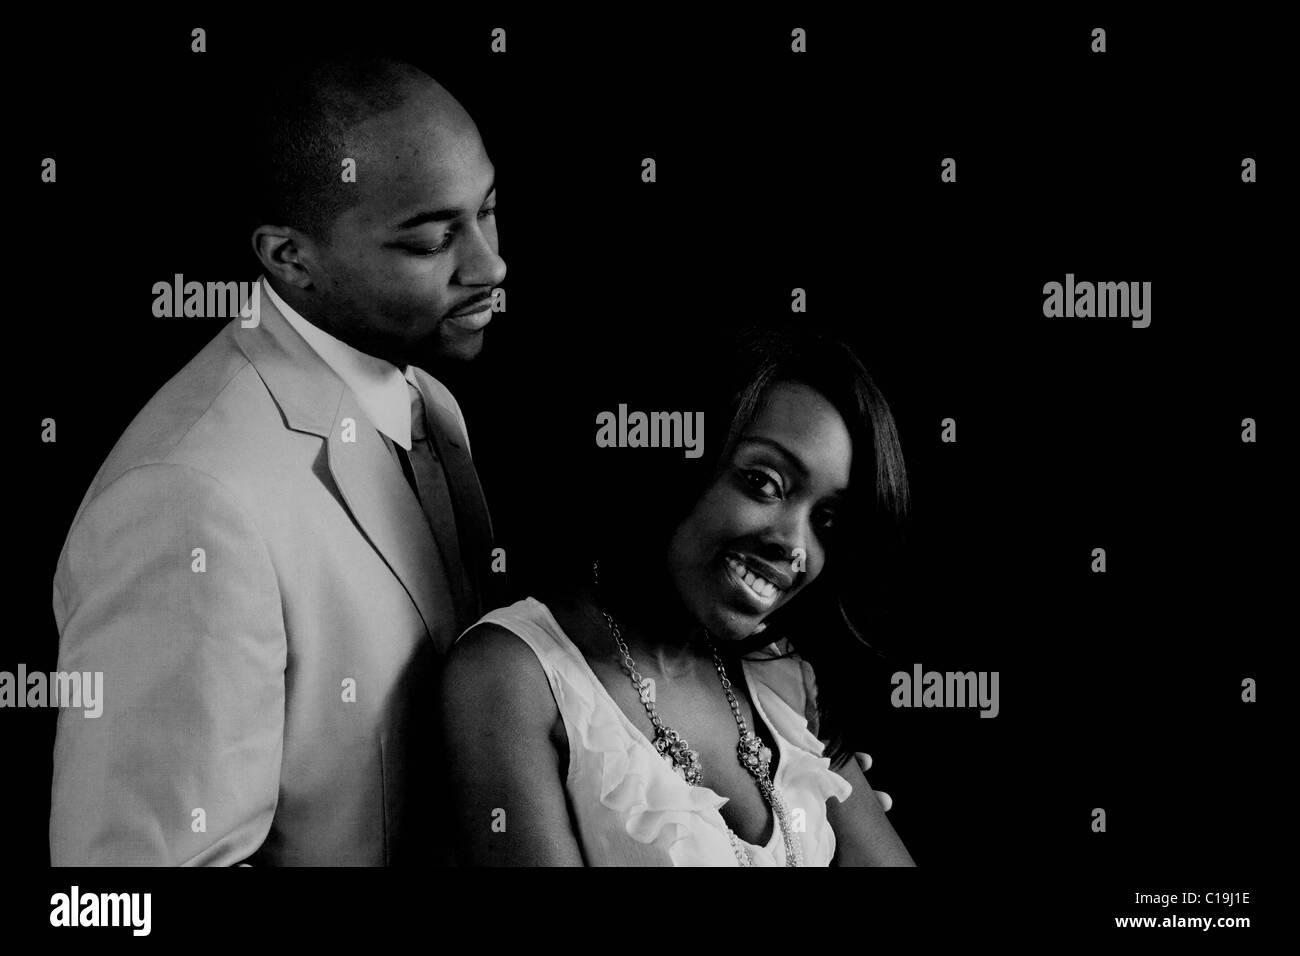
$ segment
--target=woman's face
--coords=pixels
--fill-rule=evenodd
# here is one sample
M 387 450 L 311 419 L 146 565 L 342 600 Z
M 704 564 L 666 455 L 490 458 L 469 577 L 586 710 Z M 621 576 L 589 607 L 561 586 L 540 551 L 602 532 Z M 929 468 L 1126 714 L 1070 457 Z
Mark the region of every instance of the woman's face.
M 718 639 L 741 639 L 751 634 L 767 615 L 790 601 L 820 574 L 827 558 L 827 548 L 838 506 L 848 488 L 852 457 L 851 437 L 839 412 L 818 392 L 798 382 L 781 382 L 769 389 L 767 406 L 743 434 L 719 476 L 671 536 L 667 566 L 678 592 L 691 613 Z M 795 549 L 803 549 L 803 560 L 795 561 Z

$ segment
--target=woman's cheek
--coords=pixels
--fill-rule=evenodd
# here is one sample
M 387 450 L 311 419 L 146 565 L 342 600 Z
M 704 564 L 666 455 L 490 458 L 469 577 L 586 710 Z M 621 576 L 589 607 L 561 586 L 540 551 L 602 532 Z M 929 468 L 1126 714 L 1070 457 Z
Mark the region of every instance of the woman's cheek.
M 820 574 L 825 567 L 826 557 L 824 549 L 819 546 L 813 546 L 806 558 L 806 571 L 804 585 L 811 584 Z
M 762 503 L 754 501 L 751 497 L 733 488 L 726 488 L 709 512 L 718 527 L 726 529 L 729 537 L 738 537 L 755 533 L 761 531 L 770 519 L 769 514 Z
M 692 514 L 689 522 L 697 540 L 710 542 L 732 536 L 728 530 L 735 525 L 733 519 L 735 506 L 726 490 L 715 488 L 700 499 Z

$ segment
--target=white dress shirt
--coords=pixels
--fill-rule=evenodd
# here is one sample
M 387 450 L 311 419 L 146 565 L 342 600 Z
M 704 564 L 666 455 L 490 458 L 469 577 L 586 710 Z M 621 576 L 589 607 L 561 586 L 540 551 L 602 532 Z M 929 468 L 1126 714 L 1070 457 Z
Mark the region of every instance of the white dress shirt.
M 407 383 L 415 384 L 412 365 L 400 370 L 388 361 L 363 353 L 314 325 L 290 306 L 277 293 L 263 276 L 261 281 L 268 296 L 288 322 L 352 391 L 362 409 L 379 431 L 405 450 L 411 451 L 411 401 Z M 453 408 L 468 447 L 467 429 L 461 409 L 448 389 L 434 379 L 435 394 Z

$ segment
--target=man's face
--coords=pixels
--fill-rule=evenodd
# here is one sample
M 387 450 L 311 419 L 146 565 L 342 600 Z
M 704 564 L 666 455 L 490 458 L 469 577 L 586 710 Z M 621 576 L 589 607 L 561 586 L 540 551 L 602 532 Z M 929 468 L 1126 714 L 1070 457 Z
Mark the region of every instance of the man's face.
M 468 115 L 417 95 L 397 110 L 376 117 L 356 127 L 351 138 L 358 146 L 356 183 L 340 183 L 337 188 L 357 189 L 359 201 L 335 219 L 327 244 L 313 243 L 312 285 L 322 317 L 339 337 L 361 349 L 401 364 L 423 357 L 471 359 L 482 349 L 484 330 L 491 318 L 491 293 L 506 275 L 506 265 L 498 254 L 494 169 Z

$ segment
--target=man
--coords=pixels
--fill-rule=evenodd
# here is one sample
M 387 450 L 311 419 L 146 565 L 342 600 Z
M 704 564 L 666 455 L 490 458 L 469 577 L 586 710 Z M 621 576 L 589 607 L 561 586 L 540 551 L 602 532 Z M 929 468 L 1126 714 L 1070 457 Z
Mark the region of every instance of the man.
M 265 163 L 253 247 L 263 269 L 257 325 L 238 317 L 160 390 L 129 426 L 93 480 L 68 534 L 53 580 L 61 671 L 103 671 L 105 704 L 98 720 L 63 710 L 55 747 L 50 840 L 53 864 L 372 865 L 449 860 L 437 771 L 436 678 L 439 656 L 491 601 L 491 532 L 458 406 L 447 390 L 412 362 L 418 356 L 470 359 L 481 350 L 493 290 L 505 276 L 494 220 L 494 172 L 473 121 L 449 93 L 425 74 L 401 62 L 368 60 L 318 64 L 286 86 L 273 83 L 263 152 L 250 158 Z

